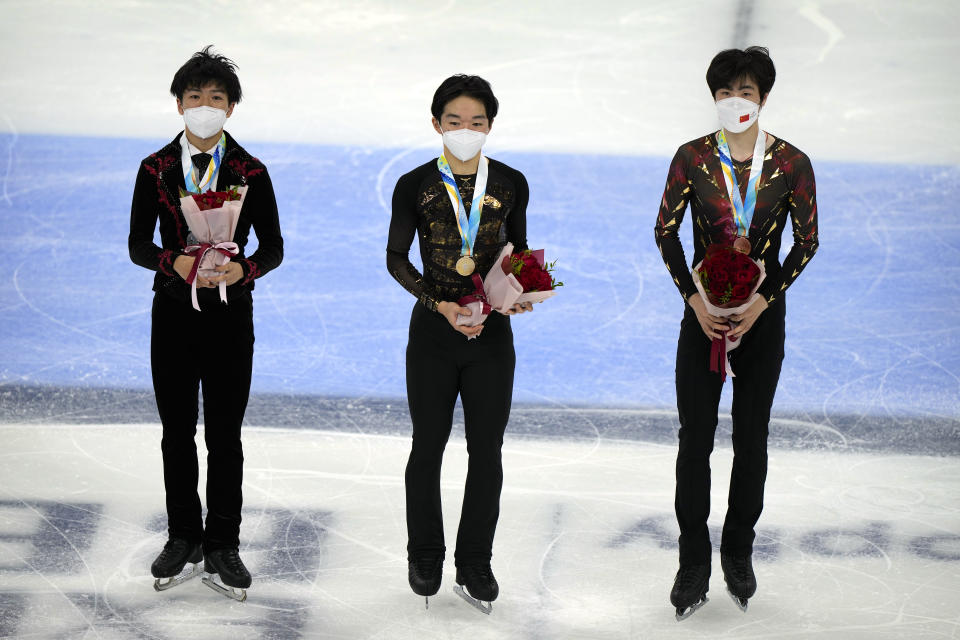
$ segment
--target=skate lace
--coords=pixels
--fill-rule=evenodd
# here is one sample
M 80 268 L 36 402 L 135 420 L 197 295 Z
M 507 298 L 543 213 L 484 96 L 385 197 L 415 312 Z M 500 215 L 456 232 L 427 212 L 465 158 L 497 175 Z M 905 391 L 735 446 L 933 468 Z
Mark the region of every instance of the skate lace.
M 238 551 L 230 549 L 221 554 L 221 560 L 229 571 L 236 574 L 241 574 L 247 571 L 239 555 Z
M 190 545 L 190 543 L 184 540 L 176 539 L 169 539 L 165 544 L 158 561 L 163 562 L 173 557 L 176 557 L 183 553 Z
M 728 568 L 738 581 L 745 581 L 749 578 L 748 561 L 746 557 L 733 557 L 728 559 Z
M 440 558 L 427 556 L 425 557 L 421 557 L 414 559 L 415 572 L 420 576 L 428 576 L 436 570 L 436 566 L 442 561 Z
M 483 581 L 485 583 L 490 583 L 493 579 L 493 573 L 490 565 L 478 565 L 474 566 L 464 567 L 463 572 L 469 575 L 473 578 Z
M 678 585 L 681 590 L 685 590 L 694 586 L 698 581 L 700 579 L 698 567 L 694 566 L 684 566 L 679 569 Z

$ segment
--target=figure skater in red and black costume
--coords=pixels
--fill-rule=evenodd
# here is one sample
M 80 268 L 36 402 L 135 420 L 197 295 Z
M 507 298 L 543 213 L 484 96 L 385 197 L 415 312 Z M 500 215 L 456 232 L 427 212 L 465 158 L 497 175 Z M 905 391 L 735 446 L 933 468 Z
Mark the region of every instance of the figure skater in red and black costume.
M 688 616 L 706 601 L 711 565 L 711 544 L 706 523 L 710 509 L 710 458 L 717 424 L 723 377 L 708 367 L 712 341 L 724 331 L 742 343 L 729 356 L 734 373 L 732 413 L 734 460 L 720 548 L 722 570 L 730 594 L 744 611 L 757 586 L 752 564 L 754 529 L 762 510 L 767 464 L 768 423 L 783 359 L 786 291 L 818 249 L 817 216 L 814 174 L 807 156 L 788 142 L 761 130 L 757 120 L 775 80 L 775 68 L 765 47 L 721 51 L 711 62 L 705 77 L 717 107 L 722 129 L 682 145 L 672 160 L 655 228 L 656 241 L 665 263 L 685 303 L 676 356 L 676 389 L 680 428 L 676 473 L 675 509 L 680 530 L 679 545 L 680 567 L 670 596 L 679 620 Z M 714 243 L 731 244 L 765 265 L 766 277 L 749 309 L 728 319 L 709 314 L 691 276 L 691 266 L 701 262 L 708 246 Z M 687 264 L 678 234 L 688 203 L 693 217 L 694 253 L 691 265 Z M 789 217 L 794 242 L 782 265 L 779 260 L 781 238 Z

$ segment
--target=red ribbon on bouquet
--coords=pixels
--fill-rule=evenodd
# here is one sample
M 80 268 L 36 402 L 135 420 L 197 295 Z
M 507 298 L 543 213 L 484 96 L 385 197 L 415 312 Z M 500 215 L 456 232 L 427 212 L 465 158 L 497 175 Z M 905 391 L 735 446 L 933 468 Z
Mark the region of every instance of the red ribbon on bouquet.
M 237 254 L 239 250 L 236 244 L 231 242 L 226 242 L 215 245 L 208 243 L 202 243 L 198 245 L 191 245 L 184 250 L 184 255 L 195 258 L 192 268 L 186 281 L 189 284 L 193 284 L 201 262 L 208 251 L 215 250 L 229 257 Z
M 184 250 L 184 255 L 194 257 L 194 262 L 186 282 L 191 285 L 191 299 L 193 307 L 199 311 L 200 309 L 197 297 L 196 288 L 196 277 L 200 264 L 205 256 L 210 251 L 217 251 L 230 258 L 239 253 L 239 248 L 237 244 L 233 242 L 222 242 L 217 244 L 205 243 L 187 246 Z M 221 301 L 227 303 L 226 292 L 226 282 L 220 281 L 219 285 Z
M 721 383 L 725 382 L 727 363 L 727 351 L 726 344 L 728 331 L 722 331 L 720 338 L 712 339 L 710 359 L 710 372 L 718 372 L 721 376 Z M 736 343 L 740 336 L 734 338 L 730 338 L 730 343 Z M 737 323 L 733 323 L 735 327 Z
M 492 309 L 486 297 L 483 285 L 483 281 L 477 273 L 473 273 L 471 278 L 476 290 L 472 293 L 462 297 L 458 301 L 459 305 L 464 306 L 473 302 L 480 302 L 482 306 L 481 314 L 488 315 Z
M 725 382 L 726 372 L 726 360 L 727 356 L 726 349 L 726 332 L 724 331 L 719 338 L 714 338 L 712 341 L 710 359 L 710 371 L 719 373 L 721 377 L 721 383 Z

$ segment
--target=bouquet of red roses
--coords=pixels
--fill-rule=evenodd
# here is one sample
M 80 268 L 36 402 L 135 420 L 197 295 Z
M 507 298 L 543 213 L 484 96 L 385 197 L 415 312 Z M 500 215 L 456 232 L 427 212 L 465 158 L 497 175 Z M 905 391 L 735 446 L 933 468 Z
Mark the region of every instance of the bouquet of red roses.
M 180 193 L 181 198 L 188 197 L 192 197 L 197 206 L 200 211 L 204 211 L 221 208 L 225 202 L 240 201 L 243 197 L 238 186 L 232 186 L 226 191 L 209 191 L 199 194 L 192 194 L 181 188 Z
M 694 282 L 704 301 L 707 311 L 714 316 L 727 317 L 744 312 L 753 302 L 757 291 L 765 276 L 765 272 L 762 262 L 753 260 L 730 245 L 713 244 L 708 247 L 704 258 L 693 270 Z M 711 351 L 710 370 L 720 373 L 722 381 L 728 375 L 735 376 L 726 354 L 739 345 L 739 339 L 729 339 L 724 331 L 723 337 L 714 339 Z M 735 326 L 736 322 L 729 320 L 730 324 Z M 724 364 L 721 370 L 721 360 Z
M 556 294 L 555 287 L 562 286 L 563 282 L 556 282 L 550 273 L 554 268 L 555 262 L 544 264 L 544 250 L 533 251 L 529 250 L 514 254 L 512 243 L 507 242 L 485 278 L 481 280 L 478 274 L 473 275 L 475 292 L 459 299 L 458 304 L 469 308 L 472 312 L 471 316 L 458 315 L 457 324 L 471 326 L 481 324 L 492 310 L 506 312 L 516 304 L 526 302 L 540 302 Z
M 716 307 L 727 308 L 740 305 L 751 297 L 759 283 L 762 268 L 747 255 L 728 245 L 713 244 L 709 246 L 704 259 L 695 271 L 710 303 Z
M 523 293 L 515 300 L 513 304 L 527 302 L 540 302 L 554 295 L 556 287 L 563 286 L 563 282 L 557 282 L 550 273 L 554 270 L 556 261 L 545 264 L 544 249 L 533 251 L 528 249 L 520 253 L 509 255 L 510 270 L 522 288 Z M 502 267 L 506 270 L 505 260 Z
M 233 186 L 224 191 L 210 191 L 200 194 L 192 194 L 181 189 L 180 196 L 181 210 L 190 230 L 189 246 L 185 247 L 183 254 L 194 257 L 193 267 L 186 281 L 191 285 L 191 298 L 194 309 L 200 310 L 196 290 L 196 277 L 198 273 L 205 277 L 214 277 L 221 274 L 215 268 L 229 262 L 231 257 L 239 253 L 239 248 L 233 241 L 235 230 L 248 186 Z M 226 283 L 221 280 L 219 288 L 221 301 L 227 303 Z

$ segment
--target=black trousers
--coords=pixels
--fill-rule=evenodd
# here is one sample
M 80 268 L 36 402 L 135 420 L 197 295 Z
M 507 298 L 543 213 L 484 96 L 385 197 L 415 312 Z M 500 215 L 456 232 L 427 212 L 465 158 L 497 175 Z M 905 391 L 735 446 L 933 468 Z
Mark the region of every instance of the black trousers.
M 169 535 L 203 543 L 204 551 L 238 547 L 242 500 L 243 453 L 241 441 L 241 425 L 249 396 L 254 338 L 251 296 L 247 294 L 225 305 L 217 301 L 197 312 L 189 304 L 157 291 L 154 299 L 152 316 L 151 359 L 154 389 L 163 431 L 161 444 Z M 206 521 L 204 526 L 198 489 L 198 463 L 195 439 L 198 417 L 198 390 L 203 385 L 204 437 L 207 450 Z
M 459 393 L 463 408 L 469 460 L 455 554 L 456 566 L 490 562 L 499 511 L 499 501 L 503 478 L 501 448 L 511 406 L 515 357 L 510 319 L 496 312 L 490 314 L 480 337 L 470 340 L 454 330 L 442 315 L 417 304 L 412 313 L 406 357 L 406 375 L 408 400 L 413 426 L 412 446 L 405 472 L 408 556 L 446 555 L 441 506 L 440 479 L 442 456 L 451 431 L 455 402 Z
M 729 356 L 733 370 L 732 435 L 734 458 L 728 497 L 728 507 L 722 531 L 721 552 L 740 556 L 751 554 L 755 533 L 754 529 L 763 508 L 764 487 L 767 471 L 767 442 L 769 418 L 784 355 L 785 319 L 785 300 L 782 296 L 777 302 L 764 311 L 750 330 L 741 338 L 742 342 Z M 710 564 L 711 546 L 707 524 L 710 507 L 710 455 L 713 449 L 722 385 L 720 375 L 709 370 L 710 339 L 704 334 L 692 309 L 686 305 L 679 336 L 676 363 L 676 388 L 680 427 L 676 474 L 675 510 L 680 530 L 680 564 Z

